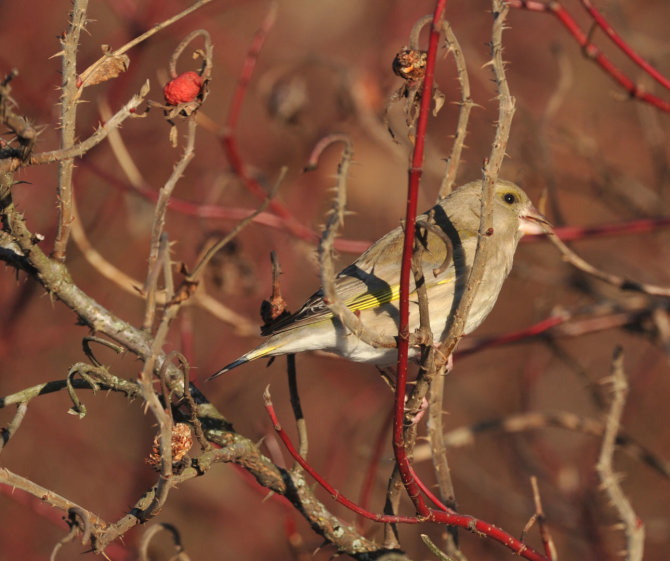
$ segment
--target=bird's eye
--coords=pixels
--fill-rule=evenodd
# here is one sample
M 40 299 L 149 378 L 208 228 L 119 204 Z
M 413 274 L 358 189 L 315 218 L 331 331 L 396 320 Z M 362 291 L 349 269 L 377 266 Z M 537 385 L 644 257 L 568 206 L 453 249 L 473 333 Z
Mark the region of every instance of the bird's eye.
M 515 195 L 513 193 L 509 192 L 503 195 L 503 199 L 506 203 L 511 205 L 515 203 L 517 199 Z

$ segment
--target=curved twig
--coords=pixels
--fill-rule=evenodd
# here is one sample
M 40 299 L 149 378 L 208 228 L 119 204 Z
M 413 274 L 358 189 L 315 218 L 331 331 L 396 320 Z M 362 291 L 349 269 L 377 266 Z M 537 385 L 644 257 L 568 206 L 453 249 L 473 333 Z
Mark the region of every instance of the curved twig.
M 72 382 L 73 378 L 77 373 L 81 377 L 83 381 L 87 383 L 95 392 L 99 390 L 99 386 L 97 384 L 88 374 L 85 370 L 80 368 L 80 363 L 73 366 L 68 373 L 66 380 L 67 391 L 73 403 L 73 407 L 67 412 L 69 412 L 82 418 L 86 415 L 87 411 L 86 407 L 79 399 L 75 392 Z
M 71 541 L 77 534 L 78 530 L 82 531 L 81 543 L 84 544 L 88 542 L 91 536 L 92 528 L 92 523 L 88 512 L 79 506 L 73 506 L 68 509 L 68 518 L 67 522 L 70 527 L 70 532 L 55 545 L 50 556 L 50 561 L 55 561 L 58 552 L 63 545 Z M 80 523 L 78 519 L 82 520 Z
M 446 169 L 439 190 L 438 199 L 444 199 L 451 191 L 455 181 L 467 132 L 467 128 L 471 110 L 475 104 L 471 97 L 469 79 L 465 57 L 458 41 L 448 21 L 443 20 L 442 29 L 449 51 L 454 56 L 461 93 L 461 98 L 458 122 L 451 153 L 447 161 Z
M 547 230 L 548 238 L 561 253 L 566 261 L 581 271 L 602 281 L 612 285 L 622 290 L 634 291 L 654 296 L 670 297 L 670 288 L 651 284 L 638 282 L 619 275 L 608 273 L 597 268 L 589 263 L 578 255 L 565 244 L 556 234 L 553 230 Z
M 332 257 L 333 251 L 333 242 L 338 228 L 343 222 L 344 211 L 346 203 L 346 182 L 348 170 L 353 154 L 352 145 L 347 135 L 330 135 L 325 142 L 319 142 L 319 155 L 326 147 L 335 142 L 343 142 L 345 146 L 338 169 L 337 180 L 337 193 L 322 236 L 318 251 L 324 299 L 329 309 L 342 323 L 348 330 L 365 343 L 374 347 L 396 348 L 396 339 L 389 336 L 385 337 L 375 333 L 366 327 L 362 320 L 357 316 L 343 303 L 336 290 L 335 281 L 336 276 Z
M 17 410 L 7 427 L 0 428 L 0 454 L 5 446 L 14 435 L 20 426 L 27 412 L 27 401 L 23 401 L 18 404 Z
M 149 552 L 149 546 L 154 536 L 161 531 L 167 531 L 172 537 L 176 555 L 169 559 L 177 561 L 187 561 L 191 558 L 185 553 L 181 540 L 180 533 L 174 525 L 167 523 L 157 523 L 147 529 L 144 533 L 140 541 L 139 548 L 139 556 L 141 561 L 149 561 L 150 557 Z
M 83 351 L 95 367 L 101 367 L 102 365 L 94 355 L 90 347 L 90 343 L 94 342 L 107 347 L 113 350 L 118 354 L 124 354 L 126 349 L 110 341 L 94 336 L 85 336 L 82 340 L 82 347 Z
M 178 75 L 176 67 L 179 58 L 185 49 L 196 37 L 201 36 L 204 42 L 205 48 L 203 55 L 203 62 L 200 74 L 204 81 L 210 80 L 212 67 L 213 46 L 210 35 L 205 29 L 199 29 L 188 34 L 179 44 L 175 49 L 169 60 L 169 72 L 171 78 L 176 78 Z

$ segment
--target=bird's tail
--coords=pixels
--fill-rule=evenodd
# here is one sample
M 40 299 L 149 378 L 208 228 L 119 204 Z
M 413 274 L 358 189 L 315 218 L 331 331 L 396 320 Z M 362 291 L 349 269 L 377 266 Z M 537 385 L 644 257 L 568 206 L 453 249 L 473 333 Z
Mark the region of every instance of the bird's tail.
M 259 346 L 243 355 L 236 360 L 227 365 L 209 377 L 206 381 L 210 381 L 227 372 L 250 361 L 268 356 L 272 356 L 277 353 L 278 345 L 272 343 L 268 340 Z

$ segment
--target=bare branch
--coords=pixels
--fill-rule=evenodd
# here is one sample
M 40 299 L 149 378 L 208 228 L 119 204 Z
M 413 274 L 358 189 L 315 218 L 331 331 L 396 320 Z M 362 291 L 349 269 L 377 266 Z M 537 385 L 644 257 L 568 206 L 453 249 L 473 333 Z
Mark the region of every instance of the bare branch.
M 88 0 L 74 0 L 68 30 L 61 39 L 62 55 L 62 89 L 63 93 L 61 99 L 61 150 L 68 150 L 74 145 L 75 135 L 77 86 L 76 56 L 78 48 L 80 34 L 86 22 Z M 66 249 L 69 237 L 71 225 L 73 219 L 71 211 L 73 158 L 67 158 L 60 161 L 59 166 L 58 191 L 58 229 L 54 247 L 54 258 L 61 262 L 65 260 Z
M 618 477 L 613 472 L 613 457 L 616 446 L 616 441 L 629 387 L 623 367 L 623 351 L 621 347 L 617 347 L 614 352 L 611 375 L 607 382 L 612 384 L 613 399 L 607 419 L 601 450 L 596 468 L 602 487 L 608 496 L 612 505 L 618 513 L 619 519 L 623 525 L 626 540 L 625 561 L 641 561 L 643 557 L 645 531 L 644 526 L 636 514 L 630 502 L 621 488 Z
M 137 107 L 142 103 L 148 94 L 150 89 L 150 84 L 148 79 L 141 88 L 139 93 L 133 96 L 125 105 L 103 124 L 99 126 L 97 130 L 85 140 L 75 145 L 57 150 L 39 153 L 34 155 L 30 159 L 25 165 L 35 165 L 49 163 L 70 161 L 74 158 L 83 156 L 87 152 L 107 137 L 111 132 L 115 130 L 128 118 L 138 116 L 136 112 Z
M 591 276 L 616 287 L 622 290 L 626 290 L 639 292 L 654 296 L 670 297 L 670 288 L 646 283 L 642 283 L 617 275 L 603 271 L 595 267 L 582 258 L 573 251 L 552 231 L 548 231 L 548 236 L 550 240 L 562 254 L 565 260 L 578 269 Z
M 465 58 L 459 43 L 454 32 L 447 20 L 442 22 L 444 36 L 450 53 L 454 56 L 461 93 L 459 116 L 451 153 L 447 161 L 447 165 L 439 191 L 438 198 L 443 200 L 451 191 L 455 181 L 467 132 L 467 128 L 471 109 L 475 104 L 471 97 L 469 78 Z

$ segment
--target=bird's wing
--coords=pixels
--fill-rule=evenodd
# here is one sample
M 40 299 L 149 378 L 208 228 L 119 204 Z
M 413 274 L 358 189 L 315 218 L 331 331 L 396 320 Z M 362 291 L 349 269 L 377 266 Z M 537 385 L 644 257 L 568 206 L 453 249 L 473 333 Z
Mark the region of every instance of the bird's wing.
M 354 263 L 343 270 L 335 279 L 335 288 L 342 301 L 354 312 L 377 308 L 387 303 L 397 300 L 399 296 L 400 258 L 404 235 L 403 230 L 399 227 L 391 231 L 375 243 Z M 429 231 L 425 237 L 425 248 L 422 260 L 427 285 L 453 278 L 453 251 L 443 239 Z M 262 331 L 262 335 L 272 335 L 322 321 L 331 319 L 333 315 L 324 301 L 323 291 L 320 290 L 311 296 L 298 312 L 281 320 Z M 438 268 L 442 269 L 437 276 L 432 272 Z M 418 219 L 425 220 L 427 216 L 423 215 Z
M 397 298 L 397 280 L 391 284 L 377 276 L 363 271 L 354 263 L 342 271 L 335 280 L 336 291 L 344 303 L 353 311 L 358 311 L 379 306 Z M 309 298 L 299 311 L 272 325 L 267 329 L 262 331 L 262 335 L 272 335 L 324 320 L 330 320 L 333 315 L 323 299 L 323 291 L 319 290 Z M 387 274 L 393 273 L 387 265 L 388 271 L 383 271 Z

